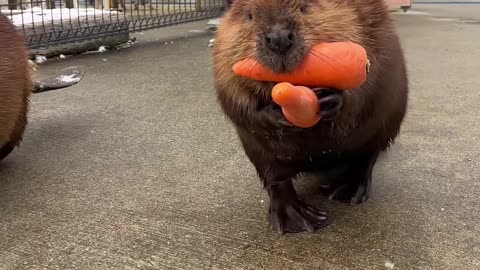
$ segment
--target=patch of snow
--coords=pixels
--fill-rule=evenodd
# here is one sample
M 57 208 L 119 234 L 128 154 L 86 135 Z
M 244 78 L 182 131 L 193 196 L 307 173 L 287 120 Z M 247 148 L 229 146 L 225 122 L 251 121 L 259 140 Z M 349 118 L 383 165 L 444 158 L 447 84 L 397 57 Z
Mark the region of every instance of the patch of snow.
M 55 21 L 61 21 L 70 20 L 89 17 L 94 15 L 100 17 L 104 14 L 110 14 L 111 11 L 91 8 L 73 9 L 61 8 L 63 9 L 44 9 L 40 7 L 34 7 L 34 8 L 23 10 L 21 14 L 16 14 L 8 17 L 11 19 L 13 24 L 20 26 L 23 24 L 42 23 L 51 23 Z
M 67 57 L 65 55 L 61 54 L 59 56 L 60 59 L 64 59 Z
M 221 18 L 217 18 L 213 19 L 207 22 L 207 25 L 216 26 L 220 25 L 221 21 Z
M 126 43 L 120 44 L 116 46 L 115 45 L 115 49 L 119 49 L 128 48 L 130 47 L 137 42 L 135 37 L 133 37 L 133 38 L 127 41 Z
M 391 261 L 386 261 L 385 264 L 385 268 L 390 270 L 394 269 L 394 263 L 390 262 Z
M 47 59 L 45 56 L 37 55 L 35 58 L 35 62 L 38 64 L 40 64 L 48 60 Z
M 59 76 L 59 80 L 60 80 L 66 83 L 77 82 L 81 81 L 80 80 L 80 78 L 75 74 L 71 74 L 73 75 L 63 75 Z
M 213 47 L 214 45 L 215 39 L 211 39 L 209 42 L 208 48 L 209 47 Z
M 457 20 L 458 19 L 452 18 L 442 18 L 438 17 L 436 18 L 434 17 L 429 19 L 432 21 L 445 22 L 453 22 Z

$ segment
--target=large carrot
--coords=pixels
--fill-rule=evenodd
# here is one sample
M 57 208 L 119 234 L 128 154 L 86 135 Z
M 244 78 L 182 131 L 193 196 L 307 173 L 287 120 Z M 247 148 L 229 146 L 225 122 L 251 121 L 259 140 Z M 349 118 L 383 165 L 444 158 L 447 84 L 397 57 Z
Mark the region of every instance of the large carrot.
M 349 41 L 341 42 L 323 43 L 313 46 L 310 51 L 302 61 L 298 68 L 292 72 L 288 73 L 275 73 L 263 65 L 252 58 L 248 58 L 234 64 L 233 69 L 236 74 L 252 79 L 261 81 L 282 82 L 288 82 L 292 84 L 299 85 L 325 87 L 335 88 L 339 90 L 348 90 L 359 86 L 365 82 L 367 74 L 368 61 L 366 51 L 361 45 Z
M 307 128 L 316 124 L 321 119 L 318 115 L 320 107 L 318 103 L 318 99 L 315 93 L 310 88 L 302 86 L 295 86 L 286 82 L 275 84 L 272 93 L 272 97 L 273 101 L 282 107 L 283 114 L 288 121 L 294 125 L 303 128 Z

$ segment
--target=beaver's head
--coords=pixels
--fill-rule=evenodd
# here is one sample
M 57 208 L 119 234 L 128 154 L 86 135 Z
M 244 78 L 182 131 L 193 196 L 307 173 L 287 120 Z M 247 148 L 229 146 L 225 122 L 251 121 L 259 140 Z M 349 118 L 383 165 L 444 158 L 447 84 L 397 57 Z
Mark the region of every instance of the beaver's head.
M 224 53 L 231 53 L 235 61 L 248 57 L 253 57 L 267 66 L 275 72 L 287 72 L 295 69 L 312 45 L 323 42 L 348 40 L 355 41 L 361 41 L 360 35 L 361 31 L 356 10 L 351 0 L 241 0 L 233 2 L 229 14 L 225 17 L 226 23 L 223 29 L 223 38 L 219 41 L 230 47 Z

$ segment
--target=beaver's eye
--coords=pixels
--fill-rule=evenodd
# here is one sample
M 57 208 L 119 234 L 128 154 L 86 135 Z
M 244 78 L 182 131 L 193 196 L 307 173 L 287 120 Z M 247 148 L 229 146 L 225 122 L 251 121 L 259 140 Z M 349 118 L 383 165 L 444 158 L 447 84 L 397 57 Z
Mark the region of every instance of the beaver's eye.
M 248 11 L 247 16 L 249 20 L 253 20 L 253 16 L 251 12 L 249 12 Z

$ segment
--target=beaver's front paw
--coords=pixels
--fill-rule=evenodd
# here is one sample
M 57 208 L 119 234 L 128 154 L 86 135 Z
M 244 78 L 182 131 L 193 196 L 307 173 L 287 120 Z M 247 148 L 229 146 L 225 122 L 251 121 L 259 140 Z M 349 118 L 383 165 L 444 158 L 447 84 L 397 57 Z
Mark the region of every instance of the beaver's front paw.
M 295 126 L 287 120 L 283 114 L 281 107 L 277 105 L 272 103 L 272 104 L 266 106 L 260 110 L 259 115 L 261 118 L 261 122 L 263 122 L 263 128 L 269 128 L 277 131 L 283 134 L 298 132 L 302 130 L 301 128 Z
M 318 98 L 320 109 L 319 115 L 322 121 L 330 121 L 334 120 L 338 115 L 343 104 L 343 93 L 342 91 L 326 88 L 315 88 L 311 90 L 314 91 Z

